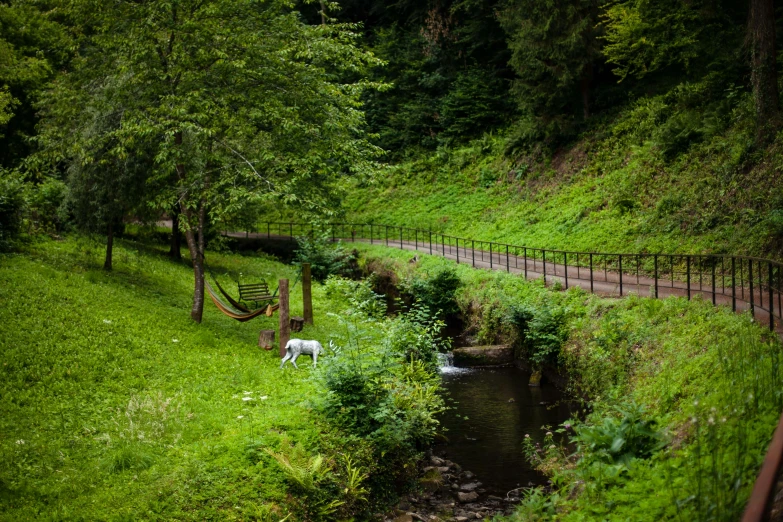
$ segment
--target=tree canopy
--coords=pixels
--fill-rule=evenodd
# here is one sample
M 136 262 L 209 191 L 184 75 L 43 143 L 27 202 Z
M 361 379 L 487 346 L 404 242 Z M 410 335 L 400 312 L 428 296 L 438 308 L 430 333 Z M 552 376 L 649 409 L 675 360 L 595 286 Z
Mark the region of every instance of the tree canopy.
M 373 55 L 357 48 L 352 24 L 306 25 L 289 2 L 244 0 L 144 2 L 94 0 L 80 4 L 74 16 L 92 25 L 93 32 L 67 70 L 60 74 L 41 102 L 43 157 L 55 164 L 62 161 L 83 173 L 89 164 L 93 170 L 121 166 L 129 177 L 142 176 L 153 191 L 147 195 L 147 203 L 166 210 L 175 202 L 180 208 L 182 225 L 194 263 L 196 285 L 193 318 L 200 321 L 203 298 L 203 270 L 204 230 L 209 220 L 216 220 L 250 200 L 266 199 L 293 205 L 306 212 L 334 213 L 334 184 L 339 177 L 365 175 L 381 151 L 366 140 L 359 96 L 377 85 L 362 79 L 361 70 L 380 63 Z M 130 164 L 147 153 L 151 159 L 148 169 L 127 169 Z

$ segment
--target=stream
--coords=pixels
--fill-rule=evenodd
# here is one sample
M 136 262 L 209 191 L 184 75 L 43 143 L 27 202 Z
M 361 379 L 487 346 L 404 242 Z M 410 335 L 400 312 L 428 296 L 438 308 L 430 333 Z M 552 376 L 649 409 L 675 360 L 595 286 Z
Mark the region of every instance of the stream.
M 442 372 L 443 383 L 451 409 L 443 414 L 440 419 L 448 442 L 435 446 L 435 454 L 457 463 L 474 474 L 488 494 L 505 497 L 510 490 L 523 486 L 544 484 L 547 478 L 531 468 L 522 451 L 522 443 L 526 433 L 535 441 L 542 442 L 545 433 L 541 426 L 556 427 L 572 416 L 569 404 L 561 401 L 562 394 L 555 386 L 544 383 L 541 387 L 528 387 L 530 373 L 515 367 L 475 368 L 459 368 L 444 365 Z
M 530 373 L 512 366 L 502 367 L 460 368 L 452 366 L 450 358 L 445 354 L 440 357 L 442 381 L 449 409 L 439 417 L 446 440 L 435 445 L 432 454 L 422 471 L 437 469 L 443 480 L 401 501 L 394 512 L 383 519 L 388 522 L 443 521 L 463 522 L 491 518 L 495 515 L 512 512 L 521 494 L 520 488 L 546 484 L 548 478 L 531 468 L 523 453 L 522 444 L 526 433 L 536 442 L 542 442 L 545 434 L 543 426 L 556 427 L 573 415 L 568 402 L 562 400 L 562 394 L 555 386 L 544 383 L 541 387 L 528 387 Z

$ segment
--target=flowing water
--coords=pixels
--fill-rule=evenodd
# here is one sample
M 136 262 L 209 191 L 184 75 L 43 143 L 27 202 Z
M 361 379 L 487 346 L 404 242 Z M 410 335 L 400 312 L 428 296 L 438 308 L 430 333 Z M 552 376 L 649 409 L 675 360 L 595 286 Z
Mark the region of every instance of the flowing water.
M 442 359 L 442 378 L 451 409 L 443 414 L 440 419 L 449 441 L 436 446 L 435 452 L 457 463 L 464 469 L 473 472 L 488 494 L 503 496 L 509 491 L 518 487 L 545 483 L 545 477 L 531 468 L 522 452 L 522 442 L 526 433 L 535 441 L 542 442 L 545 434 L 542 425 L 555 427 L 572 416 L 569 405 L 561 400 L 561 393 L 554 386 L 545 384 L 540 387 L 528 387 L 530 373 L 514 367 L 480 368 L 454 368 L 447 359 Z

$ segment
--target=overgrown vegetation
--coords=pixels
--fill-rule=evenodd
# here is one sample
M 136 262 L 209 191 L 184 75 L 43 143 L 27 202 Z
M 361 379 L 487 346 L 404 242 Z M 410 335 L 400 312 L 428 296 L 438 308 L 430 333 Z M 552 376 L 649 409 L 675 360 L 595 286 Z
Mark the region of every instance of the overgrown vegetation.
M 298 237 L 294 260 L 299 267 L 303 263 L 309 263 L 311 267 L 311 273 L 314 280 L 323 283 L 332 275 L 338 275 L 348 277 L 356 276 L 358 271 L 357 256 L 356 252 L 348 249 L 344 244 L 332 242 L 328 236 L 319 236 L 317 237 Z
M 736 520 L 741 514 L 783 406 L 783 353 L 779 339 L 747 317 L 698 299 L 669 298 L 662 301 L 635 295 L 622 300 L 598 298 L 577 288 L 554 290 L 506 273 L 479 270 L 424 255 L 418 266 L 407 263 L 407 253 L 363 245 L 364 256 L 384 255 L 398 260 L 393 267 L 401 281 L 419 271 L 426 273 L 452 267 L 462 282 L 456 295 L 460 310 L 480 342 L 511 342 L 525 362 L 567 375 L 569 394 L 589 408 L 588 416 L 547 428 L 544 444 L 527 443 L 525 450 L 534 465 L 552 480 L 551 488 L 529 490 L 510 521 L 607 519 L 640 520 Z

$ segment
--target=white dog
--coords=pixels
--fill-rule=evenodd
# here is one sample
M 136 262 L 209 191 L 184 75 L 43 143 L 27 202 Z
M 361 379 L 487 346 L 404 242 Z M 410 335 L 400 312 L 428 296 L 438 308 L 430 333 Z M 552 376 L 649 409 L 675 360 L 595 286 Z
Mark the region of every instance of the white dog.
M 324 350 L 322 346 L 318 341 L 312 340 L 291 339 L 287 343 L 285 347 L 287 353 L 281 363 L 280 368 L 282 369 L 285 363 L 290 360 L 294 367 L 298 369 L 296 361 L 299 355 L 304 354 L 312 355 L 314 368 L 315 366 L 316 368 L 318 355 L 324 353 Z

